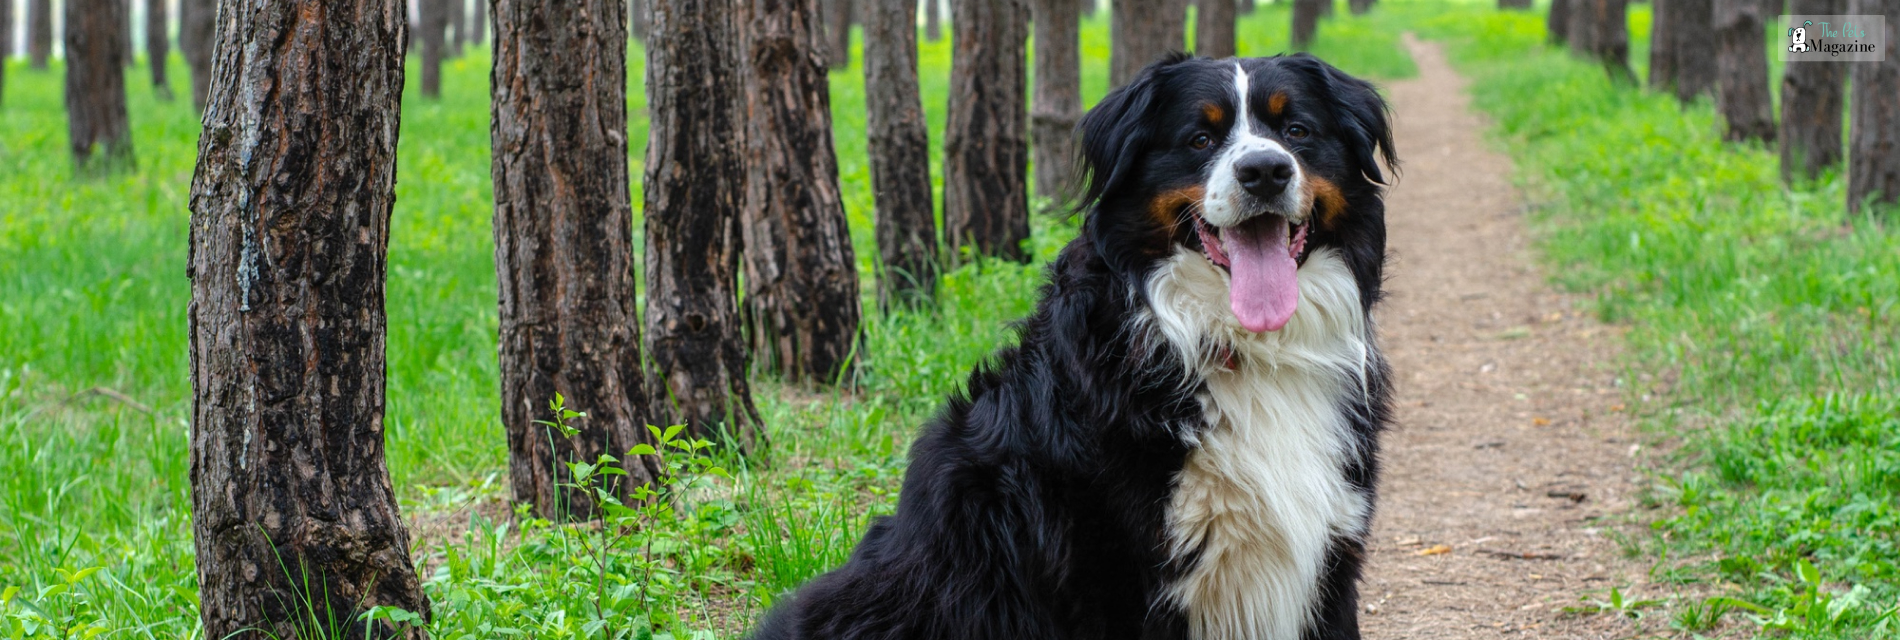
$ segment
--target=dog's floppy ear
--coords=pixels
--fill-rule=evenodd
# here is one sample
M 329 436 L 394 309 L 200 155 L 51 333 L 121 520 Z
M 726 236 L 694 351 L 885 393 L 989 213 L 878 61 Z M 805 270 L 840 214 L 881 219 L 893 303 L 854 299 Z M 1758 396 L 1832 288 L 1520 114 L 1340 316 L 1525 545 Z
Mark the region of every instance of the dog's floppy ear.
M 1389 109 L 1372 84 L 1354 77 L 1315 57 L 1301 53 L 1287 59 L 1297 68 L 1310 75 L 1322 92 L 1331 99 L 1334 119 L 1342 130 L 1342 135 L 1354 160 L 1367 178 L 1376 183 L 1387 184 L 1378 163 L 1381 158 L 1397 173 L 1399 167 L 1389 120 Z
M 1159 71 L 1189 58 L 1186 54 L 1175 53 L 1144 69 L 1127 84 L 1112 91 L 1084 116 L 1077 128 L 1080 139 L 1080 179 L 1085 180 L 1084 196 L 1077 204 L 1078 209 L 1085 210 L 1133 178 L 1141 157 L 1151 142 L 1150 112 L 1155 108 Z

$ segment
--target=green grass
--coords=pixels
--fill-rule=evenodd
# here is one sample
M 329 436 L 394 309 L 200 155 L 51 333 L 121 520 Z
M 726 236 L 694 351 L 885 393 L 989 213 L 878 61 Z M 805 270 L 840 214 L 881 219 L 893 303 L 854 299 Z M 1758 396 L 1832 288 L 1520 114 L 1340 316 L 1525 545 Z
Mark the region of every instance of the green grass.
M 1518 161 L 1520 180 L 1532 195 L 1541 248 L 1562 285 L 1593 294 L 1601 317 L 1628 327 L 1630 392 L 1645 428 L 1674 453 L 1657 461 L 1652 540 L 1638 542 L 1656 561 L 1656 579 L 1681 583 L 1685 593 L 1722 593 L 1731 600 L 1677 602 L 1677 627 L 1705 628 L 1710 615 L 1760 623 L 1761 632 L 1804 638 L 1890 638 L 1900 629 L 1893 617 L 1900 591 L 1900 390 L 1895 384 L 1900 347 L 1900 240 L 1894 221 L 1847 215 L 1840 173 L 1791 188 L 1781 186 L 1774 148 L 1721 143 L 1720 122 L 1707 101 L 1682 109 L 1673 98 L 1610 84 L 1601 68 L 1545 48 L 1542 16 L 1440 6 L 1415 16 L 1422 33 L 1449 43 L 1454 63 L 1472 79 L 1475 105 L 1496 121 L 1496 138 Z M 1633 42 L 1647 39 L 1646 11 L 1632 11 Z
M 1008 323 L 1031 309 L 1043 261 L 1074 233 L 1073 221 L 1043 215 L 1034 221 L 1035 265 L 982 263 L 947 274 L 938 306 L 921 312 L 868 316 L 863 361 L 851 392 L 785 389 L 765 379 L 755 389 L 774 444 L 771 468 L 752 470 L 728 460 L 736 478 L 704 487 L 635 547 L 623 548 L 599 571 L 582 567 L 589 532 L 505 515 L 505 443 L 498 421 L 485 49 L 446 64 L 440 102 L 406 94 L 388 275 L 388 464 L 406 513 L 417 522 L 418 558 L 435 604 L 437 638 L 492 638 L 514 631 L 544 639 L 586 634 L 602 578 L 662 637 L 732 636 L 775 595 L 842 561 L 870 515 L 887 512 L 895 501 L 910 437 L 970 368 L 1010 337 Z M 39 73 L 11 60 L 0 121 L 0 443 L 0 635 L 22 637 L 192 638 L 198 634 L 189 514 L 186 211 L 198 121 L 188 102 L 158 103 L 140 73 L 127 74 L 138 170 L 100 179 L 75 178 L 67 150 L 59 68 Z M 843 193 L 859 258 L 874 254 L 861 67 L 832 74 L 833 111 Z M 1355 73 L 1386 79 L 1414 72 L 1393 31 L 1343 16 L 1323 26 L 1316 52 Z M 922 88 L 934 143 L 942 143 L 950 58 L 949 42 L 925 43 L 920 56 Z M 1285 3 L 1266 7 L 1240 24 L 1240 51 L 1248 56 L 1277 53 L 1287 38 Z M 1084 28 L 1084 99 L 1093 102 L 1107 91 L 1107 16 Z M 635 204 L 647 127 L 643 90 L 636 76 L 629 90 Z M 178 90 L 189 72 L 175 59 L 171 75 Z M 868 260 L 859 268 L 870 292 Z M 629 68 L 645 65 L 636 49 Z

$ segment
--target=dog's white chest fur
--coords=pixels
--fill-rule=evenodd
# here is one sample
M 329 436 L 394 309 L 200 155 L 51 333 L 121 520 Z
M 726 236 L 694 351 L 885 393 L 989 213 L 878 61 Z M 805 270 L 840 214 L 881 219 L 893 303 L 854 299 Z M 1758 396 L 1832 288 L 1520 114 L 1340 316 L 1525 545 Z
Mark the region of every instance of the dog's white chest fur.
M 1175 349 L 1207 384 L 1200 398 L 1207 423 L 1177 480 L 1167 519 L 1172 557 L 1198 556 L 1190 571 L 1171 587 L 1169 595 L 1187 614 L 1192 637 L 1201 640 L 1298 640 L 1312 613 L 1326 554 L 1336 536 L 1364 534 L 1370 501 L 1344 478 L 1344 466 L 1356 453 L 1343 407 L 1348 394 L 1362 393 L 1372 348 L 1355 281 L 1340 255 L 1330 248 L 1315 249 L 1298 272 L 1300 299 L 1294 318 L 1280 331 L 1255 335 L 1242 329 L 1229 311 L 1227 278 L 1198 253 L 1182 249 L 1147 282 L 1151 310 L 1143 320 Z M 1235 368 L 1229 371 L 1220 344 L 1232 349 Z

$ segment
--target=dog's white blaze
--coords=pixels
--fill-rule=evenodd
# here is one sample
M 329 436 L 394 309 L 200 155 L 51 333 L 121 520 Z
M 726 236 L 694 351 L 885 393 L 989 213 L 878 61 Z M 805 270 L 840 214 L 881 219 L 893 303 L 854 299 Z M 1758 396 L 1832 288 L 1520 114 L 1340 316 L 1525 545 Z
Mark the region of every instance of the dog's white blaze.
M 1359 288 L 1341 256 L 1332 248 L 1315 248 L 1298 272 L 1300 299 L 1295 315 L 1282 331 L 1254 334 L 1243 329 L 1228 309 L 1228 277 L 1196 252 L 1181 248 L 1146 283 L 1151 307 L 1138 321 L 1160 334 L 1207 386 L 1200 398 L 1207 423 L 1176 482 L 1167 520 L 1171 556 L 1180 559 L 1199 554 L 1191 569 L 1168 593 L 1186 612 L 1193 638 L 1200 640 L 1298 640 L 1313 612 L 1326 555 L 1335 536 L 1365 534 L 1370 499 L 1354 489 L 1343 475 L 1346 462 L 1357 453 L 1342 409 L 1349 394 L 1362 392 L 1371 349 L 1369 326 L 1359 310 Z M 1237 368 L 1226 370 L 1217 344 L 1232 348 Z
M 1235 124 L 1221 153 L 1216 157 L 1209 180 L 1201 214 L 1205 221 L 1217 227 L 1231 227 L 1254 215 L 1262 204 L 1267 211 L 1287 216 L 1293 224 L 1302 224 L 1311 203 L 1304 202 L 1303 173 L 1299 163 L 1290 151 L 1276 141 L 1253 133 L 1249 102 L 1250 78 L 1237 61 L 1234 84 L 1238 105 Z M 1285 191 L 1273 201 L 1247 206 L 1252 197 L 1241 186 L 1235 175 L 1234 166 L 1242 158 L 1256 152 L 1279 153 L 1293 160 L 1294 174 Z

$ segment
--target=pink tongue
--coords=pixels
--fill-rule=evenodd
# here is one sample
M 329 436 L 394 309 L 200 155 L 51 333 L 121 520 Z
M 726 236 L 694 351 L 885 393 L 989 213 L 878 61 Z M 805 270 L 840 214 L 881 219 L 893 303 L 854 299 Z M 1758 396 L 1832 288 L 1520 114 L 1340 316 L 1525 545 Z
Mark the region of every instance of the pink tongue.
M 1265 214 L 1225 231 L 1226 254 L 1230 261 L 1230 300 L 1231 310 L 1244 328 L 1251 332 L 1278 331 L 1286 325 L 1294 313 L 1298 302 L 1297 264 L 1290 252 L 1286 218 Z

